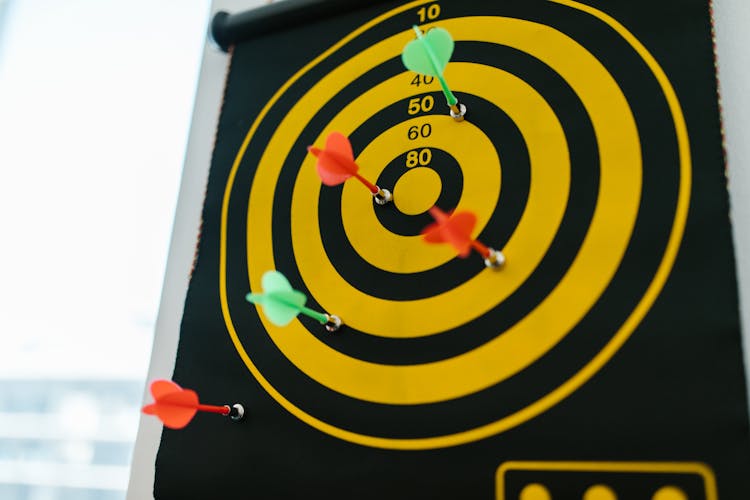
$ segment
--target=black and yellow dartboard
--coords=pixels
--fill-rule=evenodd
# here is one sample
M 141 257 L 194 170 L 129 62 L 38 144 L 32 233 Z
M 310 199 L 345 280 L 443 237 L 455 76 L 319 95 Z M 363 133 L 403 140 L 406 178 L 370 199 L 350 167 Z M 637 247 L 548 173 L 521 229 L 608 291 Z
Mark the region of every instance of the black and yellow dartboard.
M 708 7 L 706 1 L 420 0 L 409 2 L 290 2 L 253 12 L 214 18 L 214 38 L 232 53 L 203 212 L 203 229 L 183 319 L 174 379 L 211 400 L 242 400 L 249 416 L 240 425 L 199 418 L 182 432 L 165 431 L 157 462 L 155 494 L 164 498 L 280 498 L 621 499 L 750 498 L 747 416 L 736 295 Z M 282 328 L 271 323 L 244 295 L 261 290 L 261 276 L 276 269 L 309 298 L 308 307 L 339 315 L 345 326 L 333 333 L 303 315 Z M 447 29 L 456 44 L 444 75 L 467 112 L 463 122 L 451 118 L 437 79 L 406 70 L 400 52 L 416 36 L 412 26 Z M 459 259 L 449 245 L 426 245 L 419 233 L 432 221 L 428 211 L 432 206 L 477 214 L 473 237 L 503 252 L 507 263 L 500 269 L 487 268 L 477 255 Z M 393 202 L 380 206 L 360 185 L 322 186 L 307 145 L 321 145 L 334 130 L 348 137 L 361 174 L 393 193 Z

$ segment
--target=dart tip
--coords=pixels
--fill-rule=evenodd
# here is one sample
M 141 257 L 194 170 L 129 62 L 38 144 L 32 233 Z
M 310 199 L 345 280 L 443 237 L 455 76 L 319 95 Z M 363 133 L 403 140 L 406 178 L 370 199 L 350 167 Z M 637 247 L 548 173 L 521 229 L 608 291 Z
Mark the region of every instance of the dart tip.
M 485 257 L 484 262 L 486 267 L 491 268 L 498 269 L 504 266 L 506 260 L 504 254 L 500 251 L 496 250 L 492 248 L 488 248 L 488 252 Z
M 321 152 L 321 150 L 311 145 L 307 147 L 308 152 L 312 154 L 317 157 Z
M 392 200 L 393 197 L 390 191 L 386 189 L 382 189 L 377 186 L 374 186 L 378 189 L 372 193 L 374 197 L 375 201 L 378 205 L 384 205 Z
M 243 419 L 245 415 L 245 411 L 244 406 L 236 402 L 232 407 L 226 406 L 229 410 L 226 415 L 230 417 L 232 421 L 239 421 Z
M 457 100 L 456 103 L 450 106 L 450 116 L 457 122 L 463 121 L 466 114 L 467 109 L 465 105 L 460 103 Z
M 326 321 L 324 324 L 325 328 L 328 332 L 334 332 L 340 329 L 343 323 L 339 316 L 332 315 L 325 313 Z

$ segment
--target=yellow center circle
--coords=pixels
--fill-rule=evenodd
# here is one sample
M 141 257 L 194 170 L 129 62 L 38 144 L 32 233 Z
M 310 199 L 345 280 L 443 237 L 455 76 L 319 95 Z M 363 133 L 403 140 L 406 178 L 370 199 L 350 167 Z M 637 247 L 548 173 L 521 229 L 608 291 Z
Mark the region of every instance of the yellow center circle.
M 687 500 L 688 498 L 686 494 L 679 488 L 672 486 L 666 486 L 661 488 L 653 495 L 652 500 Z
M 418 215 L 425 212 L 434 206 L 440 196 L 440 191 L 443 185 L 437 172 L 428 167 L 417 167 L 407 171 L 398 180 L 393 188 L 393 202 L 401 213 L 408 215 Z M 447 209 L 449 209 L 453 207 L 441 207 Z
M 417 215 L 425 212 L 434 206 L 440 194 L 442 185 L 440 177 L 435 170 L 425 167 L 417 167 L 409 170 L 400 177 L 393 188 L 393 201 L 400 212 L 409 215 Z
M 532 483 L 524 487 L 521 491 L 519 496 L 519 500 L 553 500 L 547 488 L 540 484 L 536 483 Z
M 342 394 L 368 401 L 395 404 L 417 404 L 441 401 L 467 395 L 497 383 L 527 366 L 554 346 L 587 312 L 612 278 L 630 238 L 640 197 L 640 144 L 632 114 L 615 80 L 587 50 L 558 30 L 537 23 L 503 17 L 472 17 L 441 20 L 457 41 L 475 40 L 509 46 L 533 55 L 559 73 L 579 95 L 592 121 L 600 155 L 600 187 L 595 214 L 580 251 L 565 277 L 543 303 L 512 328 L 481 347 L 450 360 L 411 366 L 387 366 L 351 359 L 325 346 L 295 321 L 283 332 L 261 317 L 265 329 L 286 357 L 314 380 Z M 364 445 L 400 449 L 423 449 L 459 445 L 496 434 L 528 420 L 562 400 L 594 375 L 625 342 L 658 296 L 673 264 L 684 228 L 690 192 L 690 155 L 685 122 L 673 88 L 657 63 L 639 41 L 615 20 L 598 10 L 570 0 L 552 0 L 593 16 L 615 30 L 641 56 L 661 86 L 674 121 L 680 156 L 680 184 L 675 219 L 663 260 L 639 304 L 607 344 L 584 368 L 551 392 L 513 414 L 475 428 L 447 435 L 421 438 L 388 438 L 363 434 L 336 427 L 302 410 L 277 390 L 257 368 L 241 342 L 232 321 L 227 298 L 227 219 L 232 185 L 248 145 L 271 107 L 300 77 L 357 36 L 390 17 L 428 2 L 419 0 L 384 13 L 350 34 L 296 73 L 266 104 L 249 130 L 229 174 L 222 207 L 219 288 L 223 315 L 232 341 L 249 370 L 267 392 L 288 411 L 315 428 L 339 438 Z M 248 209 L 248 253 L 250 290 L 260 289 L 260 277 L 265 270 L 276 268 L 270 239 L 274 190 L 288 147 L 320 106 L 365 71 L 397 56 L 413 35 L 406 31 L 370 47 L 329 73 L 290 110 L 273 135 L 255 171 Z M 448 80 L 459 84 L 454 89 L 501 100 L 498 105 L 510 116 L 514 102 L 483 82 L 461 80 L 462 63 L 451 63 L 445 73 Z M 295 242 L 295 254 L 304 283 L 337 293 L 348 293 L 352 287 L 342 286 L 338 277 L 319 272 L 305 275 L 301 247 Z M 524 254 L 546 248 L 549 231 L 527 231 L 523 236 L 536 235 L 510 253 L 515 232 L 508 245 L 508 263 L 524 263 Z M 559 122 L 554 119 L 535 123 L 530 129 L 519 126 L 526 140 L 529 133 L 555 141 Z M 502 283 L 517 280 L 515 265 L 509 265 L 486 289 L 511 288 Z M 534 216 L 543 227 L 546 223 L 537 213 L 557 208 L 555 202 L 529 206 L 521 219 Z M 309 197 L 308 189 L 299 189 L 307 167 L 302 164 L 293 195 L 292 224 L 296 224 L 294 200 Z M 557 155 L 557 182 L 568 177 L 567 154 Z M 545 146 L 528 146 L 533 166 L 542 163 Z M 496 296 L 491 301 L 475 308 L 468 316 L 480 314 L 498 302 Z M 413 322 L 422 335 L 437 332 L 435 323 L 426 326 Z M 467 293 L 459 307 L 481 298 L 483 294 Z M 408 306 L 397 320 L 413 321 L 414 312 Z M 428 315 L 419 318 L 427 321 L 444 311 L 431 307 Z M 337 303 L 318 299 L 323 306 L 334 313 Z M 545 180 L 533 174 L 530 192 Z M 430 298 L 432 307 L 446 299 L 439 296 Z M 393 99 L 410 91 L 404 78 L 405 90 Z M 457 325 L 453 318 L 443 329 Z M 368 297 L 367 307 L 378 306 Z M 317 210 L 304 207 L 317 218 Z M 412 301 L 409 306 L 419 307 L 419 301 Z M 371 311 L 371 316 L 378 320 L 377 311 Z M 567 186 L 559 191 L 567 195 Z
M 606 486 L 602 485 L 594 485 L 587 489 L 583 496 L 583 500 L 617 500 L 617 496 L 612 489 Z

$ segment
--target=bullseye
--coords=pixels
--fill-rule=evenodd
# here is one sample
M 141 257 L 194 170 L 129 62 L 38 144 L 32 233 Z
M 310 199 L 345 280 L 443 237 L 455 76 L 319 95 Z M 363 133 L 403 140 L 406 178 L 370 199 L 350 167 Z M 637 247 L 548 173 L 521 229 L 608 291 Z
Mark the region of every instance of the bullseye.
M 394 188 L 394 202 L 397 208 L 403 213 L 409 215 L 417 215 L 425 212 L 435 204 L 440 194 L 441 186 L 441 181 L 439 176 L 434 170 L 424 167 L 418 167 L 408 171 L 401 176 Z

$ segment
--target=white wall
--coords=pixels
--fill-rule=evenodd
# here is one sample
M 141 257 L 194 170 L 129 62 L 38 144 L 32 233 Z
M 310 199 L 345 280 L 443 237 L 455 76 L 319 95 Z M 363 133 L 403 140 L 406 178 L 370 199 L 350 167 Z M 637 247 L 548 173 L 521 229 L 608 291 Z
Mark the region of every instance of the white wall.
M 207 180 L 215 133 L 217 127 L 229 57 L 207 41 L 204 51 L 186 157 L 177 205 L 159 313 L 156 325 L 152 358 L 148 373 L 148 381 L 160 378 L 171 379 L 174 366 L 184 302 L 199 232 L 203 198 Z M 141 415 L 127 495 L 127 500 L 141 500 L 153 497 L 154 466 L 162 431 L 162 424 L 157 418 Z M 213 0 L 209 21 L 215 12 L 224 11 L 232 13 L 242 11 L 268 3 L 261 0 Z M 144 402 L 152 398 L 145 387 Z
M 719 87 L 723 115 L 728 166 L 730 201 L 737 261 L 741 310 L 741 317 L 745 333 L 743 338 L 746 370 L 750 364 L 750 296 L 750 97 L 750 58 L 748 54 L 750 39 L 750 0 L 714 0 L 714 13 L 719 75 Z

